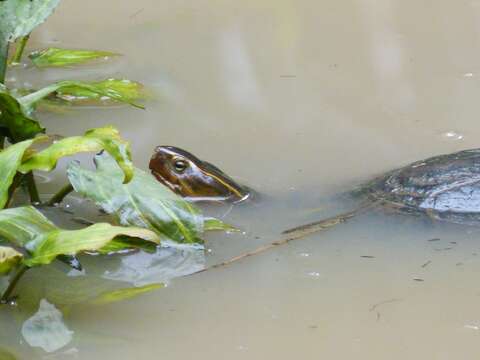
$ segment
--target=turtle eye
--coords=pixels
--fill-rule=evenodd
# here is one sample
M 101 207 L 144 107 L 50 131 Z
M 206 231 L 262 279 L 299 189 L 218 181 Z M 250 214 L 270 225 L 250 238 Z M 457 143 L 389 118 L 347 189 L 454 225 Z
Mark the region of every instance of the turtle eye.
M 177 173 L 181 173 L 185 171 L 187 169 L 188 165 L 186 161 L 184 160 L 178 159 L 174 161 L 174 169 Z

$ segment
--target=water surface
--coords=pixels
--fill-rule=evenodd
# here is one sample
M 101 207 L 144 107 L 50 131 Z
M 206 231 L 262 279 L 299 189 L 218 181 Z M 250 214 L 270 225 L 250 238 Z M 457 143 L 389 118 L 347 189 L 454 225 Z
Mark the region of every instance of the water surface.
M 81 2 L 64 1 L 53 17 L 35 33 L 31 47 L 56 46 L 105 49 L 126 54 L 110 65 L 75 72 L 67 70 L 26 71 L 16 79 L 39 85 L 68 77 L 95 79 L 124 76 L 144 83 L 154 94 L 145 111 L 129 108 L 69 110 L 66 114 L 40 115 L 51 132 L 72 135 L 103 124 L 115 124 L 132 142 L 135 164 L 146 169 L 153 147 L 163 144 L 183 147 L 218 166 L 264 195 L 258 203 L 212 210 L 245 231 L 235 235 L 214 234 L 207 239 L 208 263 L 213 264 L 277 239 L 283 229 L 326 216 L 342 208 L 333 196 L 385 171 L 431 155 L 478 147 L 480 80 L 480 1 L 435 2 L 353 0 L 349 1 L 277 0 L 216 1 L 210 0 L 163 2 L 148 0 L 125 2 L 85 0 Z M 216 270 L 172 281 L 167 288 L 124 302 L 102 307 L 80 306 L 66 312 L 65 322 L 74 335 L 70 344 L 53 354 L 28 349 L 19 334 L 1 334 L 8 346 L 29 358 L 50 359 L 189 359 L 369 359 L 477 359 L 480 354 L 480 286 L 480 229 L 440 224 L 401 216 L 367 214 L 335 229 Z M 46 193 L 62 182 L 61 175 L 43 186 Z

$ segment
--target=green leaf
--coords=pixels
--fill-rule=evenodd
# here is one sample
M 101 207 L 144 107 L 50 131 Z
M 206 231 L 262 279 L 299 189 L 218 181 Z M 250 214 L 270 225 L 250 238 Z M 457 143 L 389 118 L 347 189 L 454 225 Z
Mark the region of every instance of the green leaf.
M 134 175 L 132 181 L 127 184 L 122 184 L 122 175 L 121 171 L 113 159 L 105 153 L 95 157 L 96 171 L 92 171 L 82 168 L 77 162 L 72 162 L 68 165 L 67 172 L 68 177 L 74 189 L 82 195 L 92 200 L 106 212 L 115 216 L 120 224 L 137 226 L 149 229 L 176 242 L 187 243 L 201 243 L 202 241 L 199 236 L 204 230 L 204 219 L 198 209 L 161 184 L 152 176 L 134 167 Z
M 117 80 L 113 81 L 106 80 L 101 82 L 64 81 L 58 82 L 45 87 L 22 97 L 17 99 L 25 109 L 32 110 L 36 103 L 53 93 L 57 92 L 61 92 L 65 89 L 77 92 L 81 91 L 85 94 L 97 94 L 98 98 L 106 97 L 119 102 L 126 103 L 138 108 L 144 109 L 144 107 L 133 102 L 130 96 L 135 95 L 132 89 L 133 84 L 139 84 L 137 83 L 131 83 L 119 84 Z
M 82 86 L 78 86 L 74 85 L 70 86 L 65 86 L 56 91 L 55 96 L 60 99 L 70 104 L 77 105 L 85 104 L 94 105 L 102 105 L 109 101 L 115 101 L 119 102 L 132 103 L 135 101 L 145 99 L 146 95 L 142 84 L 126 79 L 109 79 L 96 82 L 82 83 Z M 85 87 L 84 84 L 88 84 L 91 88 Z M 95 91 L 90 90 L 93 88 Z
M 25 247 L 27 243 L 28 243 L 35 239 L 38 235 L 50 232 L 59 229 L 41 213 L 33 207 L 29 206 L 24 207 L 19 207 L 0 210 L 0 237 L 20 247 Z
M 97 152 L 104 150 L 110 154 L 117 161 L 123 172 L 123 182 L 128 183 L 133 175 L 133 166 L 131 162 L 131 155 L 129 143 L 121 138 L 117 129 L 110 126 L 93 129 L 87 131 L 84 136 L 77 136 L 65 138 L 56 142 L 44 150 L 31 156 L 23 162 L 19 169 L 20 172 L 25 173 L 34 170 L 50 171 L 55 168 L 57 162 L 61 157 L 73 155 L 80 152 Z
M 119 56 L 119 54 L 106 51 L 84 50 L 72 49 L 52 48 L 49 48 L 33 52 L 29 56 L 34 65 L 41 68 L 48 67 L 62 67 L 72 65 L 82 64 L 93 60 L 108 57 Z
M 36 27 L 45 21 L 52 13 L 60 2 L 60 0 L 5 0 L 0 2 L 0 42 L 5 41 L 13 42 L 18 38 L 29 34 Z
M 104 223 L 100 223 L 78 230 L 64 230 L 59 228 L 33 207 L 27 206 L 0 210 L 0 237 L 18 246 L 26 249 L 32 256 L 23 262 L 29 266 L 48 264 L 59 255 L 72 255 L 84 251 L 100 251 L 112 241 L 116 241 L 115 249 L 120 250 L 139 247 L 143 249 L 145 241 L 158 244 L 160 240 L 154 232 L 141 228 L 129 228 L 114 226 Z M 119 245 L 126 236 L 132 241 L 123 242 L 123 249 Z
M 2 180 L 0 183 L 0 208 L 3 208 L 6 204 L 9 194 L 9 189 L 12 183 L 17 170 L 20 165 L 25 152 L 32 144 L 35 140 L 27 140 L 13 145 L 0 152 L 0 174 L 2 174 Z
M 23 257 L 23 255 L 14 249 L 10 247 L 0 246 L 0 276 L 8 273 L 15 267 L 19 264 Z
M 29 249 L 33 249 L 31 257 L 23 262 L 28 266 L 32 266 L 49 264 L 59 255 L 74 255 L 80 252 L 87 251 L 97 251 L 108 245 L 114 239 L 119 236 L 126 236 L 132 238 L 137 238 L 157 244 L 160 242 L 158 236 L 153 232 L 146 229 L 131 227 L 123 227 L 115 226 L 105 223 L 98 223 L 79 230 L 62 230 L 60 229 L 41 234 L 26 246 Z
M 3 134 L 7 136 L 13 143 L 33 138 L 36 135 L 45 131 L 45 129 L 35 120 L 30 117 L 30 110 L 20 101 L 9 93 L 4 86 L 0 85 L 0 130 L 3 130 Z
M 144 286 L 140 287 L 126 288 L 105 292 L 101 294 L 94 300 L 90 301 L 90 304 L 99 305 L 104 305 L 112 303 L 129 299 L 145 293 L 153 291 L 164 287 L 166 285 L 159 283 L 155 284 L 151 284 Z
M 148 241 L 144 241 L 123 236 L 119 236 L 114 239 L 109 243 L 97 251 L 101 254 L 106 254 L 117 253 L 122 251 L 126 249 L 141 249 L 148 253 L 154 253 L 157 249 L 157 244 Z

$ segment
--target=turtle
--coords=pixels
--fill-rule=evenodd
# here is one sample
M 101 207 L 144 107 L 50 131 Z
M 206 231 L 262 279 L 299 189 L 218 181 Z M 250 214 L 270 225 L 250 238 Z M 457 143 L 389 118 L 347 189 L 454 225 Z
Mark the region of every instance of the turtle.
M 325 219 L 282 231 L 292 237 L 300 237 L 330 227 L 353 217 L 363 211 L 373 208 L 387 209 L 406 214 L 426 216 L 430 219 L 464 225 L 480 225 L 480 149 L 469 149 L 452 153 L 439 155 L 411 163 L 407 165 L 387 172 L 357 187 L 349 192 L 354 197 L 359 200 L 359 204 L 354 210 Z M 240 202 L 249 199 L 252 193 L 251 189 L 237 183 L 217 167 L 200 159 L 186 150 L 172 146 L 158 146 L 150 161 L 150 169 L 156 178 L 178 194 L 188 198 L 201 199 L 213 198 L 228 201 Z

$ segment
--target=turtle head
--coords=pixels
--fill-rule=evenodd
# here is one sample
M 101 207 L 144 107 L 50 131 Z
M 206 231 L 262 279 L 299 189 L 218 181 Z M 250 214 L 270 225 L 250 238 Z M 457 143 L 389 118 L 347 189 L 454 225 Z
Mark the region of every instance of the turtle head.
M 156 179 L 176 193 L 184 197 L 199 200 L 228 201 L 237 202 L 245 200 L 250 196 L 250 190 L 243 186 L 238 184 L 225 173 L 215 166 L 207 162 L 201 160 L 194 155 L 187 151 L 173 146 L 158 146 L 150 160 L 149 167 Z

